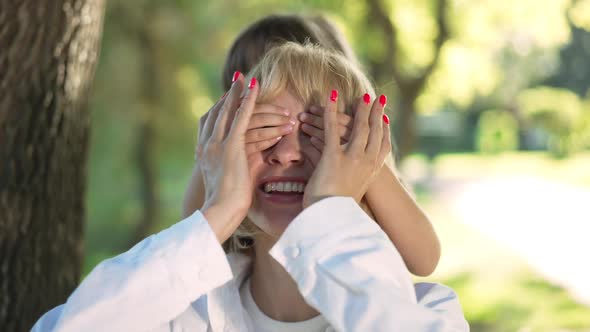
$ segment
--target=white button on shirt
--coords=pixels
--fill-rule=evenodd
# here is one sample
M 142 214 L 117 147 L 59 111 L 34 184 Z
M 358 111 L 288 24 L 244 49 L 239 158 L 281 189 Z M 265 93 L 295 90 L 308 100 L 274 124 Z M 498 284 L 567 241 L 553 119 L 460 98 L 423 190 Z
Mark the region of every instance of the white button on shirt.
M 41 317 L 31 331 L 75 331 L 201 331 L 242 331 L 255 332 L 252 319 L 242 304 L 238 288 L 247 277 L 250 261 L 245 255 L 231 254 L 226 256 L 203 215 L 197 210 L 193 215 L 157 234 L 148 237 L 123 254 L 101 262 L 69 297 L 66 303 L 51 310 Z M 317 202 L 300 213 L 291 223 L 269 253 L 280 263 L 295 281 L 301 294 L 328 322 L 330 331 L 367 331 L 400 332 L 469 331 L 456 295 L 451 289 L 438 284 L 422 283 L 414 285 L 399 253 L 379 226 L 350 197 L 330 197 Z

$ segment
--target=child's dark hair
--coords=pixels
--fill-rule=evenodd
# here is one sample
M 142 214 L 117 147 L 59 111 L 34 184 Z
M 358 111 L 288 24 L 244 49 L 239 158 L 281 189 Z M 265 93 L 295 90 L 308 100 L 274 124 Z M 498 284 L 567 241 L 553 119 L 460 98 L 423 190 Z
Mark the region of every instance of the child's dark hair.
M 285 42 L 294 42 L 300 44 L 308 43 L 317 44 L 328 49 L 341 53 L 352 62 L 358 65 L 355 55 L 346 40 L 335 26 L 323 16 L 304 16 L 291 14 L 293 15 L 273 15 L 267 16 L 252 24 L 242 31 L 233 43 L 228 53 L 222 73 L 222 80 L 223 90 L 227 91 L 231 85 L 231 80 L 234 72 L 239 71 L 246 74 L 259 62 L 269 49 Z

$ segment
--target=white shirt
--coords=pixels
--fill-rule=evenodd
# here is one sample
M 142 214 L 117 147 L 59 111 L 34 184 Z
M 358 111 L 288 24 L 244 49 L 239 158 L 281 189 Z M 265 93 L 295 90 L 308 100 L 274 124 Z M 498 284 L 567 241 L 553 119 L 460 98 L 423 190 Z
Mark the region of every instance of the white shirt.
M 244 255 L 226 255 L 206 220 L 199 210 L 192 215 L 163 231 L 145 239 L 126 252 L 98 264 L 70 296 L 66 303 L 51 310 L 41 317 L 31 331 L 78 331 L 208 331 L 254 331 L 251 319 L 242 306 L 238 288 L 246 276 L 250 262 Z M 301 294 L 308 303 L 321 313 L 334 331 L 376 331 L 399 332 L 470 331 L 456 295 L 451 289 L 438 284 L 422 283 L 414 285 L 399 253 L 381 228 L 349 197 L 330 197 L 322 200 L 305 209 L 291 223 L 270 251 L 270 255 L 280 263 L 295 281 Z
M 329 324 L 321 314 L 317 316 L 307 320 L 299 322 L 283 322 L 272 319 L 262 312 L 252 297 L 250 285 L 250 278 L 247 278 L 243 285 L 240 288 L 240 295 L 245 311 L 251 319 L 254 331 L 259 332 L 273 332 L 277 331 L 286 332 L 325 332 L 329 326 Z

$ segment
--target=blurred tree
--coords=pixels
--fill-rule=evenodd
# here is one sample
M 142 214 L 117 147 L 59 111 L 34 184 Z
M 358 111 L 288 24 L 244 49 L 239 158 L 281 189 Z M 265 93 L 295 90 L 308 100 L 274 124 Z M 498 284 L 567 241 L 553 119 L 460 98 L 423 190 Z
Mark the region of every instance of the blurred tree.
M 418 68 L 406 71 L 402 66 L 404 53 L 400 51 L 397 28 L 390 18 L 389 13 L 380 0 L 367 0 L 368 8 L 367 23 L 369 30 L 379 30 L 379 34 L 384 45 L 384 53 L 377 53 L 377 57 L 371 56 L 368 60 L 372 75 L 377 82 L 384 83 L 390 81 L 392 77 L 397 84 L 399 92 L 397 104 L 398 108 L 397 117 L 394 122 L 396 130 L 396 140 L 398 144 L 398 157 L 402 158 L 414 150 L 416 142 L 416 124 L 417 100 L 424 90 L 427 81 L 438 64 L 443 45 L 450 38 L 447 20 L 447 0 L 438 0 L 434 1 L 432 12 L 436 23 L 436 33 L 432 43 L 433 54 L 430 60 Z
M 140 213 L 127 247 L 132 246 L 150 234 L 159 218 L 160 213 L 159 192 L 158 188 L 156 150 L 155 145 L 157 138 L 156 128 L 157 112 L 164 108 L 161 95 L 162 78 L 158 76 L 162 65 L 158 59 L 159 41 L 155 25 L 149 23 L 154 21 L 159 8 L 155 1 L 146 1 L 133 6 L 117 3 L 108 11 L 110 19 L 114 20 L 138 50 L 140 55 L 138 61 L 140 68 L 138 94 L 139 103 L 137 107 L 133 160 L 137 170 L 140 202 L 141 206 Z
M 0 325 L 3 331 L 26 331 L 48 309 L 64 302 L 79 282 L 83 251 L 82 235 L 85 215 L 87 156 L 90 121 L 86 106 L 96 63 L 102 29 L 104 1 L 66 0 L 41 3 L 33 0 L 13 1 L 1 0 L 0 5 L 0 94 L 0 295 Z
M 522 110 L 528 121 L 548 132 L 550 136 L 549 146 L 549 150 L 555 157 L 562 158 L 569 156 L 571 153 L 579 151 L 589 144 L 587 134 L 590 130 L 588 122 L 588 116 L 590 111 L 582 100 L 572 91 L 565 89 L 542 87 L 533 88 L 522 91 L 518 97 L 519 108 Z

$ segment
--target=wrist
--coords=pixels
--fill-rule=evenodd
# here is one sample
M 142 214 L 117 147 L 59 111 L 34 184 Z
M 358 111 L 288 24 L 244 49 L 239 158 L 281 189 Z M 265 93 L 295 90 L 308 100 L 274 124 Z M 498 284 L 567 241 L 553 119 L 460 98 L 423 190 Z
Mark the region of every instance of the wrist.
M 203 205 L 202 212 L 221 245 L 222 245 L 233 233 L 241 223 L 247 214 L 247 210 L 244 211 L 242 208 L 238 208 L 230 204 L 212 202 L 208 201 Z

